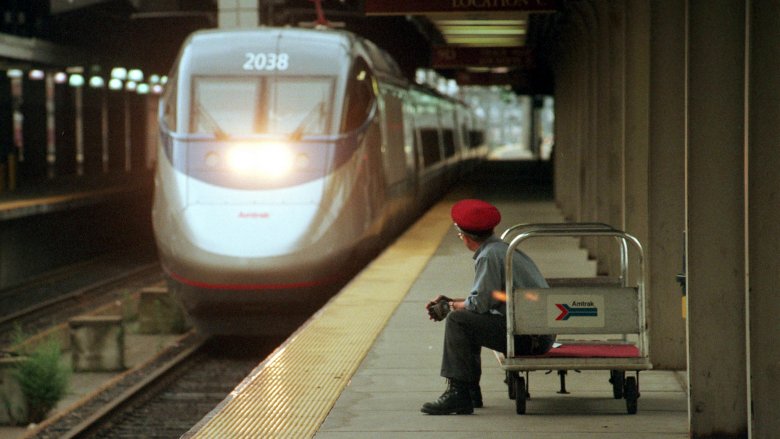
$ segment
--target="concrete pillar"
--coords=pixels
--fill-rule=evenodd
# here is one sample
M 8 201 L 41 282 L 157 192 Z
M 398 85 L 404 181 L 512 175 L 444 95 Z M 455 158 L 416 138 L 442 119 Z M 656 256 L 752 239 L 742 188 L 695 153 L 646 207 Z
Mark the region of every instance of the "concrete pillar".
M 748 111 L 749 116 L 748 147 L 748 207 L 747 212 L 749 276 L 749 349 L 748 354 L 750 406 L 753 414 L 751 438 L 766 439 L 777 437 L 780 427 L 780 340 L 777 335 L 780 327 L 780 302 L 777 297 L 780 284 L 780 269 L 778 261 L 780 250 L 780 156 L 778 150 L 778 121 L 780 116 L 780 4 L 777 0 L 750 0 L 750 53 Z
M 607 180 L 599 197 L 606 197 L 606 209 L 603 222 L 620 229 L 626 229 L 623 219 L 625 192 L 625 175 L 624 162 L 626 151 L 625 131 L 626 127 L 625 115 L 626 111 L 626 7 L 625 2 L 607 2 L 607 23 L 609 34 L 609 82 L 608 133 Z M 618 276 L 620 272 L 620 252 L 615 240 L 600 239 L 600 247 L 605 265 L 605 272 L 612 276 Z
M 622 229 L 623 195 L 623 174 L 625 110 L 625 7 L 623 3 L 604 0 L 592 0 L 583 4 L 577 11 L 587 25 L 590 34 L 589 57 L 590 68 L 589 73 L 590 82 L 589 93 L 585 99 L 589 120 L 588 141 L 584 146 L 581 165 L 583 195 L 580 221 L 599 221 Z M 619 273 L 619 250 L 612 240 L 588 238 L 582 240 L 590 255 L 596 258 L 598 274 L 615 275 Z
M 556 87 L 555 103 L 556 121 L 555 125 L 554 170 L 556 199 L 566 219 L 571 220 L 577 217 L 579 205 L 579 182 L 577 171 L 578 167 L 580 123 L 579 113 L 581 103 L 579 99 L 581 91 L 579 86 L 580 78 L 576 73 L 576 60 L 580 55 L 578 40 L 575 35 L 576 27 L 570 26 L 563 38 L 564 42 L 560 56 L 566 58 L 558 64 L 558 71 L 556 76 L 561 78 Z
M 168 289 L 164 287 L 149 287 L 142 290 L 140 294 L 139 307 L 139 333 L 146 334 L 175 333 L 181 333 L 188 328 L 186 317 L 178 304 L 168 292 Z
M 605 129 L 603 124 L 605 107 L 609 103 L 604 101 L 605 89 L 608 79 L 604 78 L 607 74 L 606 64 L 609 54 L 605 53 L 604 34 L 607 26 L 600 21 L 597 0 L 589 0 L 583 7 L 585 17 L 594 36 L 591 40 L 589 59 L 589 94 L 586 99 L 589 107 L 588 116 L 588 132 L 587 140 L 583 147 L 583 156 L 581 164 L 584 182 L 583 187 L 584 193 L 582 210 L 583 214 L 582 221 L 599 221 L 600 204 L 598 195 L 599 185 L 598 175 L 603 171 L 604 160 L 603 147 Z M 591 257 L 596 258 L 597 254 L 596 248 L 598 239 L 582 239 Z M 601 272 L 601 267 L 596 268 Z
M 82 316 L 69 319 L 70 339 L 72 354 L 73 371 L 118 371 L 124 369 L 124 330 L 121 316 Z
M 157 135 L 159 137 L 159 126 L 157 109 L 159 108 L 159 95 L 155 94 L 147 94 L 144 103 L 146 107 L 146 126 L 144 142 L 146 151 L 144 157 L 145 169 L 150 170 L 154 169 L 156 160 Z
M 625 42 L 624 46 L 625 90 L 624 141 L 623 172 L 622 217 L 619 222 L 622 228 L 639 239 L 644 249 L 647 281 L 645 285 L 650 304 L 654 303 L 649 275 L 650 257 L 648 199 L 648 170 L 650 86 L 650 0 L 629 0 L 625 5 Z M 656 329 L 652 322 L 653 315 L 648 311 L 652 342 L 652 331 Z M 636 278 L 630 274 L 630 284 L 634 284 Z M 684 341 L 684 332 L 681 337 Z
M 742 0 L 688 0 L 687 70 L 686 228 L 687 232 L 689 408 L 691 437 L 743 438 L 747 436 L 748 414 L 746 375 L 745 224 L 744 150 L 745 138 L 745 25 L 746 3 Z
M 600 54 L 603 48 L 595 6 L 593 1 L 575 3 L 577 16 L 582 22 L 582 34 L 588 36 L 583 43 L 582 61 L 579 68 L 579 74 L 583 75 L 582 116 L 582 126 L 578 165 L 576 172 L 579 177 L 579 187 L 580 191 L 578 215 L 575 221 L 598 221 L 598 201 L 597 197 L 598 185 L 597 177 L 601 167 L 599 148 L 601 134 L 599 129 L 600 109 L 603 103 L 599 99 L 600 95 L 603 90 L 603 83 L 600 79 L 607 71 L 602 67 Z M 583 245 L 589 250 L 589 255 L 594 256 L 595 239 L 583 239 Z
M 585 216 L 584 207 L 585 201 L 585 172 L 584 165 L 590 130 L 590 97 L 592 85 L 591 76 L 591 56 L 593 45 L 590 29 L 582 16 L 577 16 L 574 35 L 575 40 L 572 46 L 575 54 L 570 67 L 572 75 L 569 86 L 573 89 L 572 110 L 572 124 L 574 131 L 572 138 L 572 143 L 569 147 L 570 152 L 567 176 L 563 176 L 564 180 L 563 184 L 570 188 L 570 195 L 572 203 L 571 211 L 566 214 L 568 220 L 579 221 Z
M 594 203 L 594 210 L 590 220 L 604 222 L 609 222 L 609 186 L 617 183 L 610 180 L 610 156 L 613 152 L 612 138 L 610 134 L 611 99 L 612 87 L 611 81 L 612 63 L 611 33 L 609 15 L 610 6 L 608 0 L 592 0 L 596 21 L 595 31 L 597 36 L 596 67 L 596 92 L 593 101 L 596 105 L 595 118 L 595 135 L 593 145 L 596 159 L 591 164 L 596 166 L 589 167 L 588 171 L 593 182 L 590 196 Z M 605 258 L 604 239 L 592 239 L 588 246 L 597 261 L 597 270 L 599 274 L 609 274 L 608 264 Z
M 650 82 L 649 108 L 650 126 L 648 151 L 646 165 L 649 188 L 646 211 L 648 229 L 646 239 L 639 238 L 645 244 L 648 263 L 648 285 L 650 324 L 650 345 L 654 367 L 662 369 L 686 370 L 685 322 L 683 315 L 682 289 L 675 279 L 675 275 L 682 272 L 685 220 L 685 4 L 675 0 L 651 0 L 650 5 L 650 65 L 646 67 Z
M 218 28 L 247 28 L 256 27 L 260 24 L 259 9 L 260 0 L 218 0 Z
M 585 192 L 585 175 L 584 160 L 589 144 L 592 78 L 591 72 L 593 47 L 593 36 L 592 29 L 584 16 L 576 10 L 582 5 L 573 5 L 568 8 L 565 16 L 568 21 L 560 49 L 560 61 L 557 66 L 560 80 L 556 79 L 556 123 L 555 168 L 556 198 L 567 221 L 580 221 L 584 218 Z
M 625 230 L 638 238 L 645 248 L 645 255 L 648 256 L 648 174 L 649 111 L 650 89 L 650 13 L 649 0 L 630 0 L 626 3 L 625 59 L 625 144 L 623 184 L 625 188 L 623 199 L 624 206 L 620 223 Z M 649 292 L 649 284 L 645 287 Z
M 593 84 L 590 97 L 592 130 L 583 170 L 585 174 L 585 217 L 581 220 L 602 222 L 622 228 L 623 173 L 624 85 L 624 56 L 623 52 L 625 23 L 624 6 L 622 2 L 611 2 L 607 0 L 591 0 L 581 8 L 592 28 L 594 39 L 592 78 Z M 596 258 L 598 274 L 613 275 L 619 272 L 619 251 L 612 240 L 590 239 L 583 240 L 591 255 Z

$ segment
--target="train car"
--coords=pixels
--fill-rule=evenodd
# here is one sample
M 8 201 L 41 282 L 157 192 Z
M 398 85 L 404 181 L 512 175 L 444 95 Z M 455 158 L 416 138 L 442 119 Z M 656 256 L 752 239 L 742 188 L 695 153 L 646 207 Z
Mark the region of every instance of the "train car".
M 256 28 L 237 30 L 210 30 L 193 33 L 185 42 L 174 65 L 160 103 L 160 135 L 152 217 L 159 257 L 172 291 L 200 331 L 210 334 L 257 334 L 284 331 L 297 327 L 427 207 L 466 166 L 484 155 L 484 147 L 469 142 L 471 127 L 460 127 L 461 121 L 470 121 L 470 109 L 461 102 L 407 82 L 394 60 L 372 43 L 346 31 L 286 28 Z M 289 324 L 280 326 L 279 315 Z

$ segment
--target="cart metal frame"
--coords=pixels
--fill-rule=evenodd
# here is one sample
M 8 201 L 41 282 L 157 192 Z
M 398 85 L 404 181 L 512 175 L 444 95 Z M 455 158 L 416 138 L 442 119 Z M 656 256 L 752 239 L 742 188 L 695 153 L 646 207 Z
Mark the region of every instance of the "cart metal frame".
M 639 394 L 638 371 L 652 369 L 646 318 L 645 270 L 642 246 L 634 236 L 603 223 L 546 223 L 542 224 L 518 224 L 507 229 L 500 237 L 504 240 L 513 235 L 505 256 L 507 311 L 507 356 L 497 354 L 501 366 L 506 372 L 510 399 L 515 399 L 517 414 L 524 414 L 529 396 L 527 384 L 529 372 L 539 370 L 557 370 L 561 380 L 561 393 L 568 393 L 565 388 L 565 377 L 568 370 L 609 370 L 615 399 L 625 398 L 628 414 L 636 413 Z M 621 268 L 620 278 L 613 283 L 591 282 L 586 279 L 568 279 L 549 288 L 515 289 L 512 269 L 513 257 L 520 244 L 529 238 L 542 238 L 561 237 L 606 237 L 616 239 L 619 245 Z M 586 351 L 591 346 L 613 348 L 635 346 L 630 356 L 582 356 L 564 357 L 551 355 L 515 356 L 515 336 L 525 334 L 621 334 L 623 340 L 598 342 L 576 339 L 569 346 L 578 346 Z M 629 287 L 629 244 L 637 250 L 639 262 L 635 285 Z M 627 342 L 628 335 L 638 335 L 636 343 Z M 628 371 L 636 372 L 635 376 L 625 377 Z

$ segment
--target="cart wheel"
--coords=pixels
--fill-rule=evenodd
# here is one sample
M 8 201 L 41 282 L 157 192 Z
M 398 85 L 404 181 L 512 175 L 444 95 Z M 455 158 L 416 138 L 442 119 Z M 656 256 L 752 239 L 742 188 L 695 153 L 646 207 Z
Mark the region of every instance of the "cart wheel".
M 514 383 L 518 375 L 514 372 L 506 371 L 506 378 L 505 383 L 507 384 L 508 392 L 508 396 L 510 400 L 514 400 L 516 396 L 515 391 L 515 385 Z
M 612 385 L 613 389 L 613 393 L 614 399 L 619 399 L 623 398 L 623 386 L 625 379 L 625 371 L 611 370 L 610 373 L 610 377 L 609 381 Z
M 516 413 L 519 415 L 525 414 L 526 410 L 526 391 L 525 380 L 523 376 L 518 376 L 514 378 L 514 388 L 516 407 Z
M 625 379 L 624 392 L 624 396 L 626 400 L 626 405 L 628 414 L 637 414 L 637 400 L 639 396 L 637 384 L 635 377 L 629 377 Z

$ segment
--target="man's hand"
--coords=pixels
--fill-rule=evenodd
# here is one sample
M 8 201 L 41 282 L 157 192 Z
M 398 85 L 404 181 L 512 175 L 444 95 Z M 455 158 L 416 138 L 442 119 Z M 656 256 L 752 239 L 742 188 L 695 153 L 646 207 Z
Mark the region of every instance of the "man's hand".
M 446 301 L 453 301 L 453 299 L 443 295 L 438 295 L 433 299 L 426 304 L 425 308 L 428 309 L 432 306 L 439 302 L 443 300 Z
M 439 295 L 434 299 L 426 304 L 426 309 L 428 313 L 430 319 L 434 321 L 440 321 L 444 319 L 451 310 L 450 305 L 451 299 L 443 295 Z

